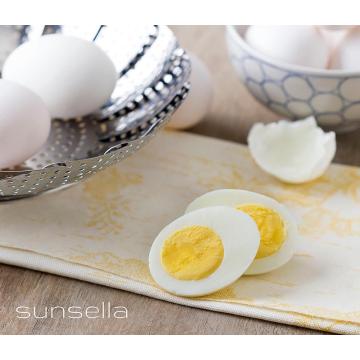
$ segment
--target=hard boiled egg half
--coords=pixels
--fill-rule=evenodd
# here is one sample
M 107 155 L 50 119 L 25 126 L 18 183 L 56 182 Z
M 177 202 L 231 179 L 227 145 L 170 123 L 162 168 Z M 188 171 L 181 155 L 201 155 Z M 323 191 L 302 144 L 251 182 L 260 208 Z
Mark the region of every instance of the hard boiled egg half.
M 288 262 L 294 254 L 294 250 L 298 237 L 296 222 L 286 207 L 275 200 L 264 195 L 244 190 L 226 189 L 212 191 L 205 194 L 194 200 L 187 208 L 186 213 L 190 213 L 195 210 L 202 208 L 207 208 L 220 205 L 229 207 L 241 213 L 249 215 L 256 223 L 260 236 L 260 243 L 257 249 L 256 255 L 251 264 L 244 273 L 249 275 L 265 273 L 276 269 L 282 266 Z M 237 237 L 237 242 L 242 242 L 242 232 L 234 233 Z
M 246 270 L 252 262 L 258 250 L 260 239 L 260 235 L 256 224 L 249 215 L 244 212 L 240 212 L 231 207 L 215 206 L 214 207 L 199 209 L 184 215 L 166 226 L 155 239 L 149 255 L 149 266 L 152 277 L 162 288 L 173 294 L 191 297 L 205 295 L 221 289 L 236 281 Z
M 289 261 L 294 252 L 294 245 L 297 240 L 297 231 L 294 219 L 285 207 L 269 197 L 244 190 L 229 190 L 225 189 L 207 193 L 194 200 L 187 208 L 186 214 L 171 223 L 162 230 L 153 243 L 149 257 L 149 265 L 151 274 L 155 281 L 164 289 L 173 294 L 184 296 L 202 296 L 219 290 L 231 284 L 244 274 L 259 274 L 274 270 Z

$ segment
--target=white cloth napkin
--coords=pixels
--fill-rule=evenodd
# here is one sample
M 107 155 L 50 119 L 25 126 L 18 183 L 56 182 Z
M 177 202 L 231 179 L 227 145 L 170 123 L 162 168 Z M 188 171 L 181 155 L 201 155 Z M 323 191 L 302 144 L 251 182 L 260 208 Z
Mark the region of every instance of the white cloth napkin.
M 285 185 L 265 174 L 253 163 L 246 147 L 228 142 L 182 133 L 164 132 L 141 151 L 125 161 L 96 175 L 86 182 L 58 192 L 12 202 L 0 203 L 0 262 L 75 278 L 129 291 L 185 305 L 340 333 L 360 333 L 360 172 L 358 168 L 333 165 L 323 177 L 316 181 L 305 185 Z M 196 299 L 179 298 L 157 288 L 148 271 L 147 258 L 152 241 L 164 225 L 181 215 L 189 202 L 202 193 L 217 188 L 242 188 L 266 194 L 286 204 L 297 217 L 302 238 L 294 258 L 285 266 L 268 274 L 242 277 L 233 285 L 217 293 Z

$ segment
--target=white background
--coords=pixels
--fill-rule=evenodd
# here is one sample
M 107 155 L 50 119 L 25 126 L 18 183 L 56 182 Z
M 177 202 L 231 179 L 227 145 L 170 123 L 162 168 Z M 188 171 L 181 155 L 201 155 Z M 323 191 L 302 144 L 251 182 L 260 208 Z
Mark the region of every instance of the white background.
M 1 24 L 22 24 L 29 23 L 29 20 L 41 22 L 45 21 L 49 24 L 90 23 L 97 23 L 108 24 L 137 22 L 142 23 L 179 24 L 260 24 L 268 25 L 277 24 L 356 24 L 359 20 L 359 12 L 360 4 L 358 0 L 240 0 L 99 0 L 20 0 L 1 0 L 0 20 Z

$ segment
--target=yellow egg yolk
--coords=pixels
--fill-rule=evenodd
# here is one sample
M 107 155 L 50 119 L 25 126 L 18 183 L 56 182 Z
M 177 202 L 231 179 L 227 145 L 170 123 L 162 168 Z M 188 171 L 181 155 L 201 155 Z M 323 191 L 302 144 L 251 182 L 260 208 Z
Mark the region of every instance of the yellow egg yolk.
M 224 256 L 224 248 L 220 237 L 211 229 L 207 227 L 194 225 L 176 231 L 165 240 L 161 252 L 161 261 L 162 265 L 169 275 L 179 280 L 198 280 L 206 278 L 214 272 L 220 265 Z
M 284 243 L 286 235 L 286 229 L 283 221 L 279 214 L 274 210 L 259 204 L 243 204 L 236 206 L 236 209 L 244 212 L 250 216 L 257 224 L 260 234 L 260 245 L 256 255 L 256 259 L 267 257 L 277 252 Z
M 286 229 L 283 221 L 279 214 L 274 210 L 259 204 L 243 204 L 236 206 L 236 209 L 242 211 L 250 216 L 255 221 L 260 233 L 260 245 L 256 255 L 255 259 L 260 259 L 271 255 L 275 253 L 280 249 L 284 242 L 286 237 Z

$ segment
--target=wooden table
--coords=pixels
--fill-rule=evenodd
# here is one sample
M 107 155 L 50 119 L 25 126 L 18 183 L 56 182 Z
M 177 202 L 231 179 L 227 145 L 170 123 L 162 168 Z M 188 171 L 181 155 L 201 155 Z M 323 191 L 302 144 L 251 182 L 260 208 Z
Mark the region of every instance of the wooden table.
M 180 306 L 118 290 L 66 278 L 0 264 L 0 334 L 7 334 L 314 334 L 318 332 L 305 329 L 253 319 Z M 245 142 L 247 131 L 254 121 L 270 121 L 278 118 L 255 101 L 237 79 L 235 74 L 228 61 L 224 39 L 224 28 L 215 26 L 177 26 L 173 28 L 183 46 L 201 57 L 206 63 L 212 72 L 216 89 L 213 107 L 204 122 L 192 129 L 193 132 L 240 142 Z M 16 318 L 15 308 L 20 305 L 35 307 L 42 312 L 46 306 L 80 306 L 84 308 L 88 306 L 100 306 L 102 301 L 109 302 L 114 306 L 127 306 L 129 313 L 128 319 L 68 319 L 56 318 L 20 320 Z M 336 161 L 351 164 L 360 164 L 360 132 L 338 136 L 338 145 Z

